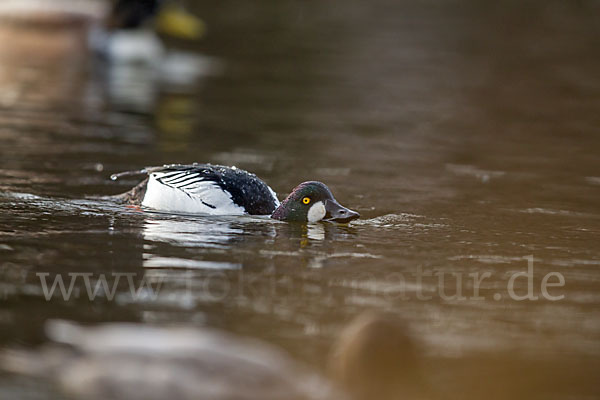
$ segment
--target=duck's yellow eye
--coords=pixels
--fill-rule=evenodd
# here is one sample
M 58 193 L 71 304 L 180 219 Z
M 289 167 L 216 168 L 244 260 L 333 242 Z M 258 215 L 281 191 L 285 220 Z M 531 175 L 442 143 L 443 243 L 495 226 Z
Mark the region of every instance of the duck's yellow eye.
M 309 197 L 304 197 L 302 200 L 303 204 L 309 204 L 311 200 Z

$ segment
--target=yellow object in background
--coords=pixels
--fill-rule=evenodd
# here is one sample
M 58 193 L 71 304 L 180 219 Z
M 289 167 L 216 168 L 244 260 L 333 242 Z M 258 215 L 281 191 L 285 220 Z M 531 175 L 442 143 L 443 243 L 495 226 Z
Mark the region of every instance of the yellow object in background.
M 156 25 L 156 30 L 161 33 L 177 38 L 192 40 L 200 39 L 204 35 L 206 28 L 204 22 L 199 18 L 176 6 L 170 5 L 166 5 L 160 12 L 157 18 Z

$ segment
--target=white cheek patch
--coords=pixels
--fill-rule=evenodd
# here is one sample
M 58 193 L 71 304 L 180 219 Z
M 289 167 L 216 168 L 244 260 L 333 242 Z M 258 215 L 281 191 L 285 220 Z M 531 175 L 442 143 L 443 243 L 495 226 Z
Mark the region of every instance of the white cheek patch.
M 309 209 L 307 217 L 309 222 L 316 222 L 322 220 L 325 216 L 326 214 L 326 210 L 324 205 L 322 201 L 318 201 L 313 205 Z

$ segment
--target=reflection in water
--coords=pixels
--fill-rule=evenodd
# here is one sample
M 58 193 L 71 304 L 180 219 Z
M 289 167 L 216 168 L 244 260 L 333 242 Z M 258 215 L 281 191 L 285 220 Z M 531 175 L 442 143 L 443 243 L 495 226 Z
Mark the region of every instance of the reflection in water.
M 225 262 L 189 260 L 189 259 L 170 257 L 163 257 L 146 254 L 144 258 L 144 268 L 174 268 L 197 269 L 240 269 L 242 264 L 237 264 Z
M 169 110 L 172 104 L 162 104 L 163 99 L 161 95 L 165 96 L 168 102 L 170 96 L 186 94 L 191 98 L 190 93 L 194 93 L 197 89 L 201 79 L 219 74 L 221 69 L 220 62 L 210 57 L 181 52 L 171 51 L 162 59 L 159 65 L 141 63 L 107 62 L 100 63 L 99 77 L 101 86 L 106 91 L 107 101 L 117 109 L 128 112 L 151 114 L 156 110 Z M 166 121 L 159 120 L 158 123 L 164 125 Z M 194 106 L 194 102 L 187 107 Z M 165 117 L 164 113 L 158 116 Z
M 151 241 L 167 243 L 182 247 L 202 247 L 227 248 L 227 244 L 239 237 L 243 233 L 243 229 L 232 227 L 232 221 L 225 219 L 221 220 L 209 217 L 199 217 L 200 218 L 168 219 L 147 219 L 143 231 L 144 239 Z
M 146 113 L 155 108 L 155 103 L 157 99 L 159 89 L 156 83 L 158 72 L 153 68 L 137 64 L 115 64 L 117 65 L 107 65 L 106 78 L 102 85 L 106 88 L 108 100 L 120 109 L 125 111 Z
M 322 224 L 307 224 L 307 238 L 311 240 L 320 241 L 324 240 L 325 238 L 325 229 Z
M 220 261 L 202 260 L 193 259 L 191 255 L 187 258 L 163 256 L 166 252 L 160 244 L 166 244 L 180 248 L 189 248 L 226 249 L 243 235 L 244 230 L 233 226 L 233 221 L 225 219 L 221 220 L 209 217 L 174 219 L 166 217 L 153 219 L 149 216 L 144 224 L 143 235 L 146 242 L 143 264 L 145 268 L 173 268 L 196 269 L 240 269 L 243 264 Z M 158 254 L 153 253 L 158 246 L 159 248 Z M 173 253 L 178 253 L 176 248 Z

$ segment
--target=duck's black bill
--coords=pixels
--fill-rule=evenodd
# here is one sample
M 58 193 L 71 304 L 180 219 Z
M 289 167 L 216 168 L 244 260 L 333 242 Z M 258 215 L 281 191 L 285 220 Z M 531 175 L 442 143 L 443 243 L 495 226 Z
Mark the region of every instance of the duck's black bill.
M 334 200 L 329 199 L 325 201 L 326 216 L 322 219 L 329 221 L 334 221 L 344 223 L 349 222 L 360 217 L 360 214 L 352 210 L 346 208 L 342 206 Z

